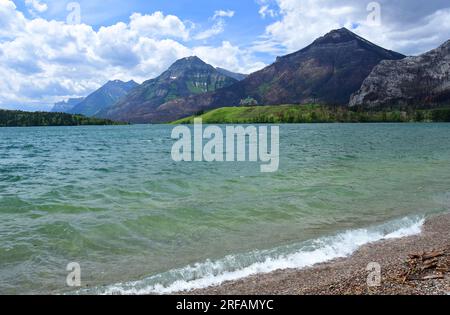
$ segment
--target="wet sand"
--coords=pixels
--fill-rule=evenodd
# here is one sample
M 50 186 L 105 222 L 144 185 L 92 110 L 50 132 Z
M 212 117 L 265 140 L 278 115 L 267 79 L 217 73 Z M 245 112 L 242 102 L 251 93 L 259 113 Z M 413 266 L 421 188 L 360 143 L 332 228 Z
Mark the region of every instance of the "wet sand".
M 299 270 L 281 270 L 266 274 L 255 275 L 247 278 L 224 283 L 220 286 L 186 292 L 182 294 L 203 295 L 308 295 L 347 295 L 351 294 L 362 295 L 378 294 L 387 295 L 401 294 L 406 295 L 441 295 L 450 294 L 450 214 L 433 216 L 427 220 L 420 235 L 371 243 L 362 247 L 350 257 L 335 260 Z M 368 286 L 367 280 L 372 271 L 366 271 L 368 264 L 375 262 L 381 266 L 381 283 L 377 286 Z M 376 275 L 370 279 L 377 280 Z

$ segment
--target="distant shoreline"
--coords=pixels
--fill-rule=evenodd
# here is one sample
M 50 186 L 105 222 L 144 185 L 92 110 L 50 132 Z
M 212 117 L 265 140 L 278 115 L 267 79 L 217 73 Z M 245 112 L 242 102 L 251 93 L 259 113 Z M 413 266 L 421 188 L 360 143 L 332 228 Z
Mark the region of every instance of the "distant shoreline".
M 247 106 L 231 107 L 224 107 L 204 112 L 200 112 L 195 115 L 174 121 L 172 124 L 193 124 L 194 118 L 201 118 L 204 124 L 249 124 L 254 123 L 277 124 L 304 123 L 400 123 L 423 122 L 450 122 L 450 108 L 416 109 L 398 109 L 384 110 L 353 108 L 341 106 L 313 105 L 315 104 L 303 105 L 290 105 Z
M 115 125 L 126 125 L 126 123 L 116 122 L 111 120 L 64 113 L 56 112 L 30 112 L 15 110 L 4 110 L 0 109 L 0 127 L 44 127 L 51 126 L 55 127 L 60 126 L 72 126 Z
M 193 124 L 195 118 L 201 118 L 203 124 L 296 124 L 355 123 L 437 123 L 450 122 L 450 107 L 427 109 L 398 109 L 380 111 L 357 109 L 340 106 L 311 105 L 280 105 L 225 107 L 199 113 L 173 122 L 159 123 L 154 125 L 166 125 Z M 114 121 L 108 119 L 58 112 L 30 112 L 15 110 L 6 110 L 0 109 L 0 127 L 15 127 L 80 126 L 123 125 L 130 125 L 130 123 Z
M 441 295 L 450 294 L 450 214 L 443 214 L 428 218 L 424 226 L 421 234 L 404 238 L 381 241 L 369 244 L 362 247 L 350 257 L 316 265 L 309 268 L 298 270 L 281 270 L 266 274 L 259 274 L 239 280 L 227 282 L 215 287 L 184 292 L 181 294 L 198 295 L 288 295 L 355 295 L 377 294 L 388 295 L 396 294 L 429 295 Z M 368 263 L 377 262 L 381 267 L 381 285 L 376 287 L 368 287 L 367 280 L 370 271 L 366 271 Z M 427 256 L 438 255 L 428 259 Z

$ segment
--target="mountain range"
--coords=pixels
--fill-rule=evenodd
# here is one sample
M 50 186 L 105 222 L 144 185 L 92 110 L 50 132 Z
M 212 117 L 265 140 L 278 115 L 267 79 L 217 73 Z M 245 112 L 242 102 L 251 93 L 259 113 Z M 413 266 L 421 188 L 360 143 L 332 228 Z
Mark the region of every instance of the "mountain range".
M 252 105 L 305 104 L 310 103 L 341 106 L 359 106 L 371 108 L 382 108 L 388 106 L 425 106 L 429 103 L 436 105 L 449 102 L 449 55 L 448 42 L 437 49 L 417 57 L 407 57 L 399 53 L 380 47 L 344 28 L 330 32 L 303 49 L 291 54 L 277 58 L 275 62 L 261 70 L 247 76 L 211 66 L 195 56 L 184 58 L 177 61 L 166 71 L 156 78 L 146 81 L 140 85 L 132 82 L 111 81 L 73 107 L 69 112 L 133 123 L 162 123 L 172 121 L 201 112 L 222 107 Z
M 191 115 L 196 112 L 230 106 L 239 106 L 247 99 L 252 99 L 254 104 L 265 105 L 317 103 L 321 104 L 348 105 L 351 95 L 359 89 L 364 80 L 378 63 L 384 60 L 397 60 L 405 58 L 404 55 L 382 48 L 362 38 L 346 29 L 342 28 L 331 32 L 318 39 L 304 49 L 286 56 L 277 58 L 276 62 L 261 70 L 249 75 L 247 78 L 228 87 L 211 93 L 172 100 L 151 111 L 145 112 L 146 122 L 164 122 Z M 106 116 L 111 119 L 123 119 L 119 116 Z

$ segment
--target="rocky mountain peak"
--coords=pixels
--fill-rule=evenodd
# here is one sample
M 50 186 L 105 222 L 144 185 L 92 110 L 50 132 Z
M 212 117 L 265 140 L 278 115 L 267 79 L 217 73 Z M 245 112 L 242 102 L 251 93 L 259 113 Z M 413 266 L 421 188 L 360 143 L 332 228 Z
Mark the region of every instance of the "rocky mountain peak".
M 199 68 L 212 68 L 212 67 L 196 56 L 189 56 L 191 57 L 186 57 L 178 60 L 170 66 L 169 71 L 174 70 L 186 69 Z
M 360 39 L 360 37 L 346 28 L 342 28 L 330 31 L 330 32 L 314 41 L 313 44 L 334 44 L 348 42 L 353 40 Z
M 100 87 L 103 88 L 120 87 L 134 87 L 138 85 L 135 81 L 131 80 L 127 82 L 125 82 L 121 80 L 110 80 L 104 86 Z

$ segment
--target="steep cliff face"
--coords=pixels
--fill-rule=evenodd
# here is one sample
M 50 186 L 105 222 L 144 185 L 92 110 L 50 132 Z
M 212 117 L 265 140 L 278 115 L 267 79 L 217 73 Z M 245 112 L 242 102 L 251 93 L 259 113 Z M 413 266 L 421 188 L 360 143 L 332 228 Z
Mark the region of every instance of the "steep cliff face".
M 229 106 L 239 106 L 242 100 L 249 98 L 253 99 L 261 105 L 296 104 L 314 103 L 344 105 L 348 104 L 351 94 L 358 90 L 364 80 L 381 60 L 391 59 L 396 60 L 406 57 L 398 53 L 384 49 L 343 28 L 333 31 L 318 39 L 306 48 L 286 56 L 277 58 L 276 62 L 269 66 L 248 76 L 247 78 L 228 87 L 211 93 L 174 100 L 161 105 L 152 113 L 145 116 L 144 121 L 156 122 L 179 119 L 199 111 Z
M 350 106 L 361 106 L 369 108 L 400 107 L 410 106 L 425 107 L 429 107 L 438 106 L 442 104 L 450 104 L 450 40 L 438 48 L 416 57 L 409 57 L 402 60 L 387 60 L 380 63 L 364 81 L 360 89 L 352 95 L 350 102 Z
M 238 81 L 237 80 L 219 71 L 212 66 L 207 64 L 197 57 L 194 56 L 177 60 L 170 68 L 158 77 L 147 81 L 131 91 L 129 94 L 112 107 L 100 113 L 99 116 L 116 120 L 136 123 L 159 122 L 164 120 L 158 119 L 159 120 L 148 119 L 149 116 L 153 116 L 157 108 L 164 103 L 186 96 L 211 92 L 221 88 L 226 87 Z

